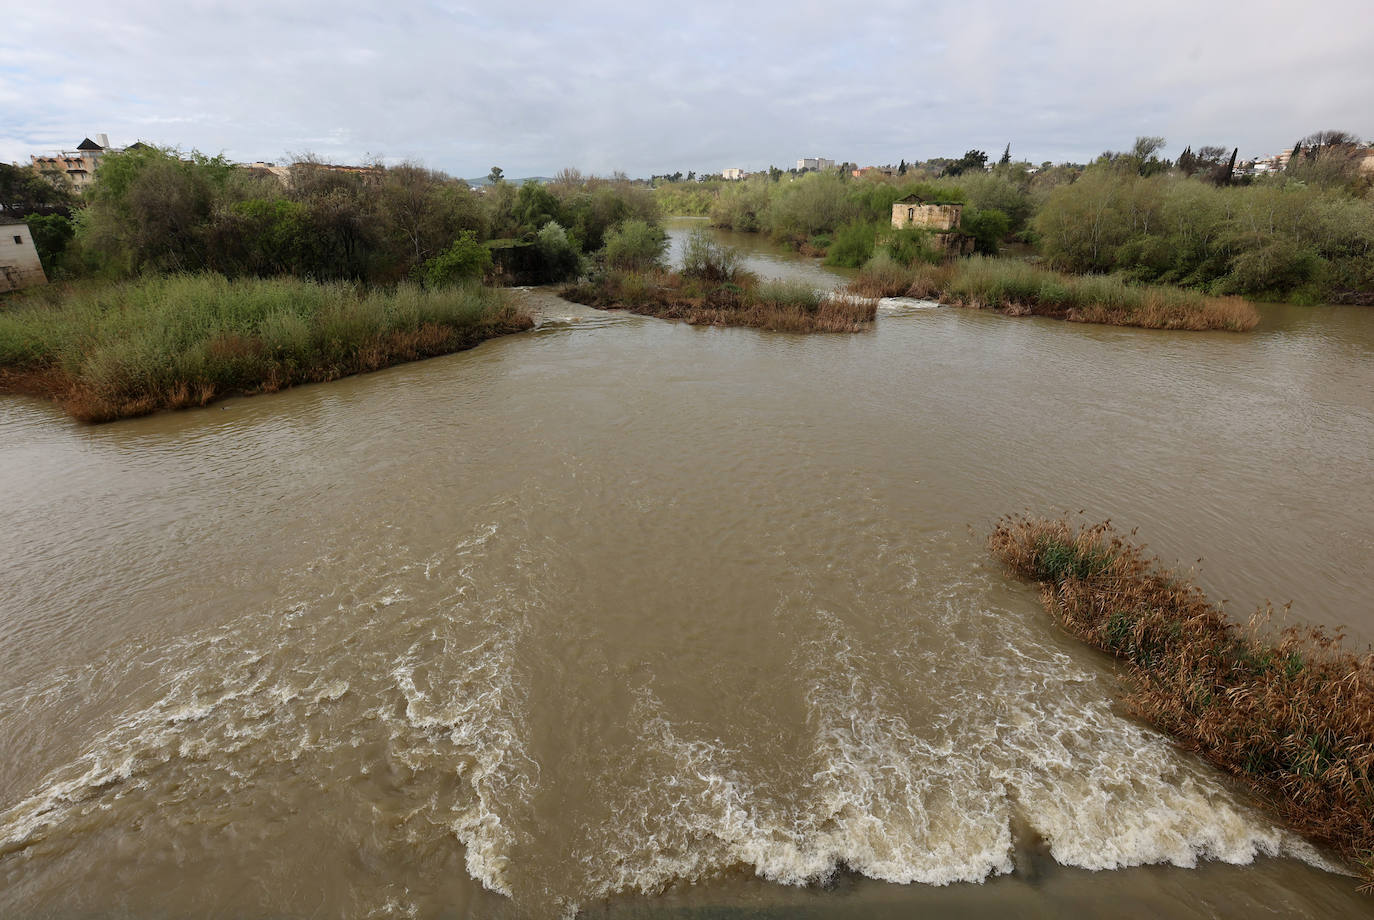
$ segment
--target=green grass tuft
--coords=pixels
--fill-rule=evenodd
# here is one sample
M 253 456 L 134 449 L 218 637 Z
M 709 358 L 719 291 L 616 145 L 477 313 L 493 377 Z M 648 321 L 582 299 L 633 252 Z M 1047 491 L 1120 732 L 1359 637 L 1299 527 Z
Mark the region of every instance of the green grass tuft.
M 165 409 L 202 405 L 229 394 L 271 391 L 296 384 L 322 381 L 469 347 L 486 338 L 531 327 L 533 321 L 495 290 L 469 285 L 431 291 L 408 283 L 387 289 L 361 289 L 349 283 L 315 283 L 293 279 L 229 280 L 211 273 L 148 278 L 117 284 L 88 284 L 12 300 L 0 313 L 0 371 L 10 388 L 31 390 L 58 399 L 74 416 L 87 421 L 103 421 Z

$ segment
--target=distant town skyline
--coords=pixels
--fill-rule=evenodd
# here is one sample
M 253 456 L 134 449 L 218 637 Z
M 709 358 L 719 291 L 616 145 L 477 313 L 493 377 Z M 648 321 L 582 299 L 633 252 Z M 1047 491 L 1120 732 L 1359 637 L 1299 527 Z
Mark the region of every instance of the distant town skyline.
M 499 165 L 507 176 L 549 175 L 566 166 L 602 175 L 620 169 L 632 176 L 793 166 L 803 156 L 869 165 L 959 155 L 972 147 L 998 158 L 1009 142 L 1014 159 L 1086 162 L 1108 149 L 1127 149 L 1138 135 L 1163 135 L 1171 158 L 1188 145 L 1239 147 L 1242 157 L 1270 156 L 1312 131 L 1337 127 L 1370 138 L 1374 75 L 1366 51 L 1374 45 L 1374 20 L 1361 0 L 1324 0 L 1300 8 L 1275 2 L 1197 4 L 1163 0 L 1132 16 L 1111 5 L 1064 0 L 1030 6 L 975 0 L 955 5 L 877 1 L 853 13 L 815 2 L 623 8 L 612 4 L 519 3 L 493 7 L 447 2 L 386 7 L 351 2 L 199 8 L 142 0 L 71 17 L 56 7 L 27 7 L 7 12 L 0 42 L 0 161 L 16 162 L 105 133 L 115 147 L 141 141 L 247 160 L 283 161 L 308 152 L 332 162 L 413 161 L 471 179 Z

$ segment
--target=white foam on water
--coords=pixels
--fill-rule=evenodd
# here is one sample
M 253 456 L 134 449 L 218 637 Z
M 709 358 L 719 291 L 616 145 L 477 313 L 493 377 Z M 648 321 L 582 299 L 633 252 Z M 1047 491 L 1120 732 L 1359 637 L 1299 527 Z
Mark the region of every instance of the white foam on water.
M 1312 848 L 1261 818 L 1208 767 L 1111 710 L 1111 691 L 1070 656 L 1017 629 L 1011 612 L 968 609 L 977 589 L 944 592 L 949 609 L 929 611 L 929 628 L 980 635 L 998 629 L 986 648 L 924 650 L 919 629 L 894 630 L 888 642 L 826 610 L 796 611 L 792 668 L 805 717 L 799 782 L 781 794 L 748 751 L 733 749 L 702 724 L 675 722 L 649 684 L 637 689 L 630 715 L 634 764 L 612 783 L 576 794 L 603 797 L 614 823 L 589 829 L 575 888 L 559 895 L 566 910 L 623 891 L 653 892 L 741 865 L 777 883 L 800 885 L 824 880 L 845 869 L 897 884 L 975 882 L 1014 871 L 1012 825 L 1031 827 L 1060 864 L 1098 870 L 1161 862 L 1187 867 L 1209 858 L 1243 865 L 1262 855 L 1292 856 L 1331 870 Z M 187 782 L 232 792 L 250 789 L 263 765 L 297 762 L 342 746 L 371 745 L 381 725 L 392 757 L 421 778 L 405 812 L 406 834 L 450 833 L 464 845 L 467 875 L 492 891 L 519 897 L 512 861 L 528 835 L 539 833 L 531 808 L 541 782 L 559 783 L 558 765 L 537 764 L 530 753 L 526 646 L 539 641 L 529 610 L 545 602 L 522 549 L 493 579 L 490 558 L 499 530 L 489 524 L 437 556 L 379 573 L 362 573 L 331 596 L 299 600 L 147 654 L 164 676 L 155 703 L 114 716 L 73 761 L 54 770 L 27 796 L 0 814 L 0 856 L 26 848 L 69 819 L 138 793 L 155 810 Z M 4 712 L 21 712 L 23 699 L 55 701 L 78 677 L 68 673 L 0 701 Z M 439 792 L 456 776 L 457 792 Z
M 632 718 L 643 763 L 654 771 L 615 804 L 624 820 L 603 830 L 598 854 L 583 858 L 586 887 L 570 908 L 622 892 L 656 893 L 676 880 L 697 880 L 734 866 L 746 866 L 765 879 L 793 886 L 824 881 L 843 868 L 892 883 L 973 883 L 1014 871 L 1013 823 L 1023 822 L 1042 837 L 1059 864 L 1100 871 L 1161 862 L 1188 868 L 1207 858 L 1245 865 L 1260 856 L 1290 856 L 1328 870 L 1335 869 L 1302 840 L 1275 826 L 1233 794 L 1210 768 L 1174 748 L 1166 739 L 1117 716 L 1090 674 L 1061 652 L 1031 646 L 999 663 L 1004 677 L 996 697 L 970 698 L 953 687 L 949 710 L 917 731 L 907 721 L 898 688 L 875 680 L 877 652 L 856 647 L 838 617 L 818 611 L 821 636 L 803 646 L 797 665 L 813 678 L 806 695 L 815 770 L 789 802 L 772 802 L 761 790 L 769 777 L 751 777 L 737 751 L 670 721 L 651 690 L 640 689 Z
M 941 309 L 941 304 L 934 301 L 908 297 L 883 297 L 878 300 L 878 311 L 886 315 L 905 315 L 910 313 Z
M 537 767 L 524 750 L 524 723 L 518 705 L 524 693 L 515 684 L 513 650 L 519 634 L 513 632 L 499 637 L 493 636 L 450 657 L 458 672 L 437 693 L 418 687 L 414 678 L 420 651 L 414 646 L 396 663 L 391 675 L 405 700 L 404 717 L 406 730 L 440 735 L 447 745 L 445 757 L 474 793 L 446 819 L 451 830 L 464 845 L 469 875 L 489 889 L 511 895 L 506 870 L 514 843 L 513 830 L 503 818 L 503 810 L 530 801 Z

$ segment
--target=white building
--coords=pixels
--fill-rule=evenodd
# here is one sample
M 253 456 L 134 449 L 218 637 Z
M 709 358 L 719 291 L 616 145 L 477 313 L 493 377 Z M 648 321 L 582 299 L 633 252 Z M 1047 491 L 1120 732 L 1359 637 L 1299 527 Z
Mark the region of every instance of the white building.
M 743 179 L 747 174 L 742 168 L 728 168 L 721 171 L 721 175 L 723 179 L 734 181 Z
M 46 284 L 47 280 L 35 248 L 29 227 L 24 222 L 0 217 L 0 293 L 40 284 Z
M 796 170 L 826 170 L 835 168 L 835 162 L 829 159 L 816 157 L 818 158 L 804 158 L 797 161 Z

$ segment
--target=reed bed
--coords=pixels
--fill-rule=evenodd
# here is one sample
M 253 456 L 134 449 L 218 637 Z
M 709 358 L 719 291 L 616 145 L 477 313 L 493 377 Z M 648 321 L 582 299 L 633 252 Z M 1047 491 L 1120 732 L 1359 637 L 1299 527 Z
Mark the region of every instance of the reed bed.
M 1267 628 L 1273 611 L 1263 608 L 1245 625 L 1234 623 L 1192 581 L 1169 570 L 1108 524 L 1075 527 L 1069 520 L 1014 517 L 1001 519 L 988 539 L 991 552 L 1018 574 L 1041 582 L 1043 603 L 1073 635 L 1125 662 L 1128 708 L 1255 789 L 1276 814 L 1303 836 L 1334 849 L 1361 869 L 1367 891 L 1374 881 L 1374 653 L 1358 655 L 1343 648 L 1340 636 L 1316 627 Z
M 609 271 L 591 280 L 559 291 L 563 298 L 600 309 L 623 309 L 634 313 L 701 325 L 742 326 L 785 332 L 861 332 L 873 328 L 877 309 L 877 300 L 850 293 L 826 294 L 803 282 L 763 281 L 740 271 L 730 282 L 718 283 L 663 270 L 647 272 Z
M 1072 277 L 1016 260 L 978 257 L 938 266 L 926 264 L 904 265 L 881 254 L 865 265 L 848 288 L 854 293 L 870 297 L 906 296 L 934 300 L 952 306 L 994 310 L 1009 315 L 1044 315 L 1072 321 L 1160 329 L 1246 331 L 1254 328 L 1260 317 L 1252 304 L 1238 297 L 1213 297 L 1177 287 L 1132 284 L 1116 276 L 1088 275 Z
M 154 277 L 113 285 L 83 285 L 57 295 L 53 291 L 11 300 L 0 312 L 0 386 L 54 398 L 76 419 L 95 422 L 205 404 L 228 395 L 267 392 L 302 383 L 320 382 L 471 347 L 488 338 L 530 328 L 534 321 L 497 291 L 473 286 L 431 290 L 408 284 L 368 291 L 346 283 L 315 283 L 292 279 L 230 281 L 215 274 Z

